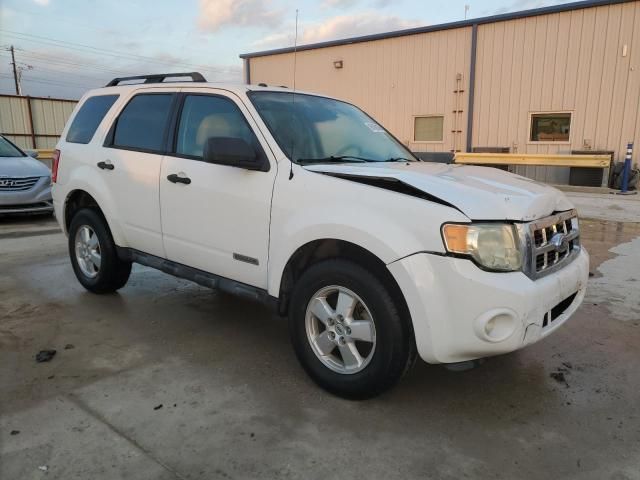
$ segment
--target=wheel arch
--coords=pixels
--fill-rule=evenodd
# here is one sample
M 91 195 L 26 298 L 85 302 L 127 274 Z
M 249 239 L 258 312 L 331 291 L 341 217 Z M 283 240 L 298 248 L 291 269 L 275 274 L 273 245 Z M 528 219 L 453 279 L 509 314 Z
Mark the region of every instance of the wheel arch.
M 291 294 L 296 283 L 306 269 L 314 264 L 324 260 L 338 258 L 352 261 L 366 269 L 379 278 L 388 289 L 391 295 L 404 317 L 408 319 L 411 330 L 413 335 L 413 325 L 406 300 L 396 280 L 383 261 L 375 254 L 361 246 L 345 240 L 326 238 L 311 241 L 299 247 L 289 258 L 282 272 L 280 279 L 278 310 L 281 315 L 287 315 Z
M 105 213 L 99 201 L 89 192 L 81 188 L 77 188 L 69 192 L 65 199 L 63 211 L 63 223 L 65 231 L 68 234 L 73 216 L 79 211 L 84 208 L 89 208 L 94 210 L 102 217 L 110 231 L 116 243 L 120 244 L 119 240 L 120 240 L 119 232 L 115 231 L 112 224 Z

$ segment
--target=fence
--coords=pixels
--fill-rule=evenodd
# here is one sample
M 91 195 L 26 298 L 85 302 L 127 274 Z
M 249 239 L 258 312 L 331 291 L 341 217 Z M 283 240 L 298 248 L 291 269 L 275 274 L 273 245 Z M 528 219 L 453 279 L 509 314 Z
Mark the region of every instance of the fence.
M 0 94 L 0 133 L 19 146 L 26 149 L 49 149 L 54 147 L 63 129 L 77 102 L 73 100 L 38 97 L 21 96 Z

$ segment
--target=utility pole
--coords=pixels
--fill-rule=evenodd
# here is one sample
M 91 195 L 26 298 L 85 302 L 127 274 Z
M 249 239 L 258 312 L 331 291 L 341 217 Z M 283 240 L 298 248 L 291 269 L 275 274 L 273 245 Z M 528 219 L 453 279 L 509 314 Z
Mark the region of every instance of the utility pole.
M 16 95 L 21 95 L 20 89 L 20 85 L 18 76 L 17 67 L 15 59 L 14 49 L 13 45 L 11 45 L 10 49 L 12 61 L 13 73 L 15 85 Z

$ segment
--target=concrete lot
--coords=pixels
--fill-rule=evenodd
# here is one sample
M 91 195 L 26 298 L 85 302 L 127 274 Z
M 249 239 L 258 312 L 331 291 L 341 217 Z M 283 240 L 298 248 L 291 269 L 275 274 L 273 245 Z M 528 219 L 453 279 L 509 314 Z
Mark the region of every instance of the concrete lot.
M 592 254 L 592 278 L 586 300 L 576 316 L 553 336 L 521 352 L 489 360 L 476 370 L 456 373 L 420 362 L 395 390 L 379 398 L 362 403 L 340 400 L 317 389 L 298 366 L 288 340 L 286 322 L 270 314 L 264 307 L 229 297 L 143 267 L 136 267 L 129 283 L 118 295 L 97 296 L 85 292 L 75 280 L 66 254 L 66 240 L 51 220 L 0 220 L 0 479 L 49 479 L 329 478 L 411 479 L 415 478 L 640 479 L 640 224 L 583 220 L 583 241 Z M 37 364 L 33 356 L 45 347 L 59 350 L 52 362 Z M 550 376 L 556 372 L 564 373 L 565 383 Z

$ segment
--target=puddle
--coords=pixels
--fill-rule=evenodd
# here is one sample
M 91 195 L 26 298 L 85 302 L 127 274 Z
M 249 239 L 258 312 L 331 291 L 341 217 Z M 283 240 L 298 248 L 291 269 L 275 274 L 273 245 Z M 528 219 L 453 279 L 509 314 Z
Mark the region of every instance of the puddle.
M 588 287 L 586 302 L 602 304 L 610 311 L 613 318 L 624 321 L 640 321 L 640 237 L 636 237 L 632 241 L 620 244 L 610 249 L 609 252 L 615 254 L 615 257 L 604 261 L 597 267 L 598 275 L 590 280 Z
M 640 237 L 640 223 L 625 223 L 610 221 L 580 219 L 581 241 L 588 251 L 591 258 L 591 271 L 598 277 L 603 274 L 597 270 L 603 262 L 613 259 L 619 254 L 612 249 L 619 245 L 633 240 Z M 636 250 L 636 255 L 640 255 L 640 250 Z

